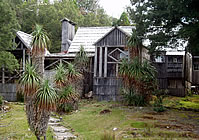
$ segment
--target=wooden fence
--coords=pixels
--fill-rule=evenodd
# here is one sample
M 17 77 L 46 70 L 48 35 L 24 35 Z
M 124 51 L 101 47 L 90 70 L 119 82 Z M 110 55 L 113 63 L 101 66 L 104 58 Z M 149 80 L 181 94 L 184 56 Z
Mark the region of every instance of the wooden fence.
M 16 85 L 17 84 L 4 84 L 0 83 L 0 95 L 3 96 L 3 99 L 9 101 L 14 102 L 12 101 L 17 101 Z

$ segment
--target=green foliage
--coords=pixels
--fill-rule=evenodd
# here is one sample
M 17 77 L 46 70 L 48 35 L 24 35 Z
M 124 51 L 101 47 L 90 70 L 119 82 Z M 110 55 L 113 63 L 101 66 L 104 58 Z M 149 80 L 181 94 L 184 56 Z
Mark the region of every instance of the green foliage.
M 135 93 L 135 92 L 132 88 L 131 90 L 125 89 L 123 89 L 122 92 L 122 93 L 125 103 L 129 104 L 127 105 L 138 106 L 145 106 L 146 104 L 144 97 L 142 95 Z
M 153 94 L 154 94 L 156 98 L 155 98 L 153 106 L 154 107 L 153 110 L 157 112 L 164 112 L 166 109 L 163 104 L 163 101 L 166 96 L 167 96 L 168 92 L 168 90 L 157 90 L 159 89 L 155 90 Z
M 164 112 L 166 110 L 164 106 L 163 105 L 163 98 L 165 97 L 161 96 L 158 96 L 160 97 L 156 98 L 153 105 L 154 106 L 153 110 L 154 108 L 154 111 L 159 112 Z
M 123 12 L 120 17 L 118 21 L 117 20 L 117 25 L 120 26 L 130 26 L 130 22 L 128 16 L 129 15 L 125 12 Z
M 32 53 L 34 56 L 37 55 L 44 55 L 45 51 L 46 51 L 45 49 L 50 47 L 50 41 L 47 34 L 44 30 L 42 26 L 37 24 L 36 24 L 34 29 L 32 33 L 33 39 L 32 44 L 33 48 L 32 49 Z
M 144 60 L 144 62 L 139 62 L 141 61 L 137 58 L 132 59 L 134 60 L 123 60 L 120 66 L 119 72 L 121 77 L 123 78 L 124 86 L 125 89 L 127 89 L 127 94 L 124 94 L 129 98 L 131 102 L 135 102 L 134 99 L 135 98 L 139 105 L 139 102 L 145 102 L 145 104 L 149 103 L 152 94 L 157 87 L 157 81 L 155 76 L 156 70 L 147 60 Z M 137 103 L 133 103 L 136 104 L 138 104 Z
M 0 68 L 4 67 L 4 68 L 10 72 L 12 72 L 20 67 L 19 66 L 19 65 L 17 60 L 13 54 L 9 52 L 5 51 L 0 51 Z
M 65 85 L 66 81 L 66 76 L 65 75 L 66 73 L 64 65 L 61 63 L 60 64 L 56 66 L 56 67 L 55 82 L 57 87 L 63 87 Z
M 188 46 L 192 53 L 196 53 L 199 52 L 199 43 L 198 38 L 199 34 L 199 26 L 198 17 L 199 13 L 198 8 L 199 4 L 197 0 L 155 0 L 151 1 L 135 0 L 137 1 L 131 0 L 132 7 L 128 7 L 128 12 L 132 21 L 136 24 L 136 28 L 133 32 L 135 31 L 136 36 L 142 41 L 147 38 L 151 41 L 150 47 L 153 52 L 157 47 L 175 47 L 183 45 L 185 41 L 188 41 Z M 180 39 L 183 42 L 179 42 Z
M 0 51 L 6 51 L 4 50 L 14 49 L 12 48 L 13 44 L 12 39 L 14 39 L 15 35 L 14 29 L 15 30 L 19 28 L 19 26 L 16 18 L 16 14 L 14 10 L 12 10 L 11 5 L 5 0 L 1 0 L 0 3 L 0 11 L 1 15 L 0 24 L 1 25 L 0 28 Z
M 14 39 L 15 35 L 15 31 L 13 31 L 19 28 L 19 26 L 16 18 L 16 14 L 14 10 L 12 9 L 10 4 L 5 0 L 1 0 L 0 3 L 0 11 L 1 15 L 0 24 L 1 25 L 0 28 L 0 68 L 2 68 L 4 66 L 7 70 L 12 71 L 13 71 L 19 67 L 18 62 L 15 58 L 11 53 L 7 52 L 6 51 L 14 49 L 13 47 L 13 43 L 12 39 Z
M 105 133 L 101 136 L 100 140 L 116 140 L 116 137 L 114 133 L 107 132 L 103 132 Z
M 78 3 L 73 0 L 64 0 L 60 2 L 56 2 L 53 4 L 46 3 L 46 4 L 37 5 L 36 1 L 30 1 L 21 3 L 21 2 L 18 3 L 12 0 L 10 0 L 12 5 L 16 12 L 19 24 L 21 25 L 21 30 L 25 32 L 30 33 L 35 25 L 37 23 L 44 26 L 44 28 L 49 35 L 50 41 L 51 39 L 52 46 L 50 49 L 51 52 L 60 52 L 61 40 L 61 23 L 60 21 L 65 17 L 73 21 L 78 25 L 76 26 L 104 26 L 111 25 L 111 21 L 108 15 L 106 15 L 105 11 L 101 8 L 97 6 L 92 6 L 93 4 L 95 5 L 96 3 L 92 3 L 96 0 L 88 0 L 78 1 L 81 2 L 79 3 Z M 92 9 L 93 9 L 93 7 L 95 12 L 87 12 Z M 82 7 L 84 7 L 89 10 L 88 11 L 83 10 Z M 90 2 L 87 4 L 80 4 L 80 3 L 85 3 Z
M 75 81 L 81 77 L 81 74 L 77 71 L 75 67 L 72 63 L 68 63 L 67 67 L 66 68 L 66 74 L 65 74 L 67 79 L 68 85 L 71 81 L 71 83 Z
M 136 122 L 132 122 L 131 125 L 133 128 L 146 128 L 147 126 L 148 125 L 144 122 L 140 122 L 138 121 Z
M 75 109 L 77 109 L 77 105 L 79 98 L 79 94 L 75 92 L 75 91 L 72 86 L 68 86 L 66 87 L 61 89 L 61 91 L 59 93 L 59 103 L 57 109 L 58 107 L 57 111 L 60 112 L 66 112 L 68 113 Z
M 32 95 L 35 94 L 39 86 L 40 82 L 40 78 L 36 71 L 35 67 L 30 64 L 31 63 L 26 63 L 25 71 L 20 78 L 18 82 L 18 89 L 19 93 L 20 91 L 26 96 Z
M 51 88 L 49 81 L 47 80 L 46 79 L 38 90 L 36 95 L 35 98 L 36 107 L 37 107 L 42 110 L 53 111 L 51 110 L 56 110 L 56 105 L 58 100 L 58 96 L 56 92 L 52 86 Z
M 84 48 L 85 47 L 81 46 L 78 53 L 77 52 L 74 60 L 75 67 L 81 72 L 81 73 L 88 69 L 89 59 L 87 53 Z

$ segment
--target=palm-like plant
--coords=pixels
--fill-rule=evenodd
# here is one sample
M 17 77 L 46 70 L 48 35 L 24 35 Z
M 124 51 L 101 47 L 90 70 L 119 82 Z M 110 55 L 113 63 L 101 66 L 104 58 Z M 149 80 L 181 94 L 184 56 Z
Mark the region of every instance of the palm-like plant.
M 61 90 L 60 95 L 60 101 L 59 99 L 60 103 L 72 103 L 78 101 L 79 97 L 79 94 L 75 92 L 75 91 L 72 86 L 67 86 L 67 87 Z
M 58 97 L 58 96 L 56 92 L 53 87 L 51 87 L 48 80 L 45 80 L 43 84 L 43 86 L 42 84 L 40 88 L 39 88 L 35 97 L 36 106 L 41 110 L 52 111 L 56 110 L 56 104 Z
M 34 98 L 34 109 L 35 113 L 34 120 L 34 132 L 37 137 L 38 140 L 39 140 L 41 136 L 44 136 L 44 139 L 46 139 L 46 132 L 48 125 L 48 123 L 50 116 L 51 111 L 55 111 L 58 99 L 58 94 L 57 96 L 56 92 L 53 87 L 51 87 L 48 80 L 45 80 L 41 86 L 38 90 Z
M 81 46 L 77 54 L 76 54 L 74 62 L 75 62 L 75 65 L 82 74 L 85 70 L 87 70 L 88 65 L 89 61 L 89 59 L 87 53 L 84 48 L 85 47 Z
M 36 24 L 34 31 L 32 33 L 33 37 L 32 46 L 32 61 L 33 63 L 36 67 L 37 72 L 39 73 L 41 77 L 43 77 L 44 69 L 44 57 L 46 49 L 50 46 L 50 42 L 49 38 L 41 25 Z
M 18 82 L 18 90 L 22 92 L 23 93 L 25 97 L 30 96 L 36 93 L 37 90 L 39 86 L 40 80 L 40 78 L 36 71 L 35 67 L 30 64 L 31 63 L 26 63 L 25 71 L 21 77 Z
M 156 83 L 155 72 L 156 72 L 155 67 L 154 67 L 146 60 L 142 63 L 140 63 L 139 58 L 135 57 L 134 59 L 130 61 L 126 60 L 123 60 L 122 64 L 121 64 L 119 72 L 123 79 L 125 87 L 126 88 L 128 89 L 129 93 L 133 93 L 141 95 L 147 103 L 149 100 L 149 99 L 156 87 Z
M 76 71 L 75 67 L 72 63 L 68 63 L 66 70 L 65 76 L 66 74 L 67 83 L 69 84 L 73 82 L 78 80 L 81 76 L 81 74 L 77 71 Z
M 66 72 L 64 65 L 61 63 L 60 64 L 56 66 L 55 82 L 55 83 L 58 88 L 64 87 L 63 86 L 65 85 L 66 81 L 66 76 L 65 78 Z
M 51 110 L 55 110 L 57 98 L 58 98 L 56 93 L 54 89 L 53 88 L 49 86 L 49 81 L 45 81 L 40 87 L 41 81 L 41 80 L 34 67 L 29 63 L 27 63 L 26 66 L 25 71 L 19 80 L 18 85 L 18 90 L 22 91 L 23 95 L 24 94 L 26 106 L 26 113 L 28 121 L 30 128 L 35 134 L 38 140 L 39 140 L 41 136 L 47 137 L 46 136 L 46 130 Z

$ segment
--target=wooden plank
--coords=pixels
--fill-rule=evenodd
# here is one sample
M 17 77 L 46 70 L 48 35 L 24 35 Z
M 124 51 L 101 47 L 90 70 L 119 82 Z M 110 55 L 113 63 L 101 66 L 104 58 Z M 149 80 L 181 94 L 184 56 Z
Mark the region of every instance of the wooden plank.
M 95 54 L 94 67 L 94 77 L 98 76 L 97 75 L 97 56 L 98 58 L 97 53 L 97 45 L 95 48 Z
M 119 65 L 117 62 L 116 67 L 116 77 L 118 77 Z
M 104 61 L 104 77 L 107 77 L 107 54 L 108 50 L 107 52 L 107 47 L 105 47 Z
M 99 77 L 102 77 L 102 58 L 103 60 L 102 55 L 103 57 L 102 51 L 102 47 L 100 47 L 100 51 L 99 60 Z

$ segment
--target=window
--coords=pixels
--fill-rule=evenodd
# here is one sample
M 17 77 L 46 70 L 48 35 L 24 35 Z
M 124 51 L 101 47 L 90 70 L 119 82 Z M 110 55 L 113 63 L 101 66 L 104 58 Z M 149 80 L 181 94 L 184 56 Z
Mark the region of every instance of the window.
M 178 61 L 179 60 L 175 57 L 173 57 L 173 63 L 177 63 Z
M 158 63 L 162 63 L 165 62 L 165 57 L 163 56 L 155 56 L 154 59 L 154 61 Z
M 194 66 L 194 70 L 199 70 L 199 63 L 195 63 Z

